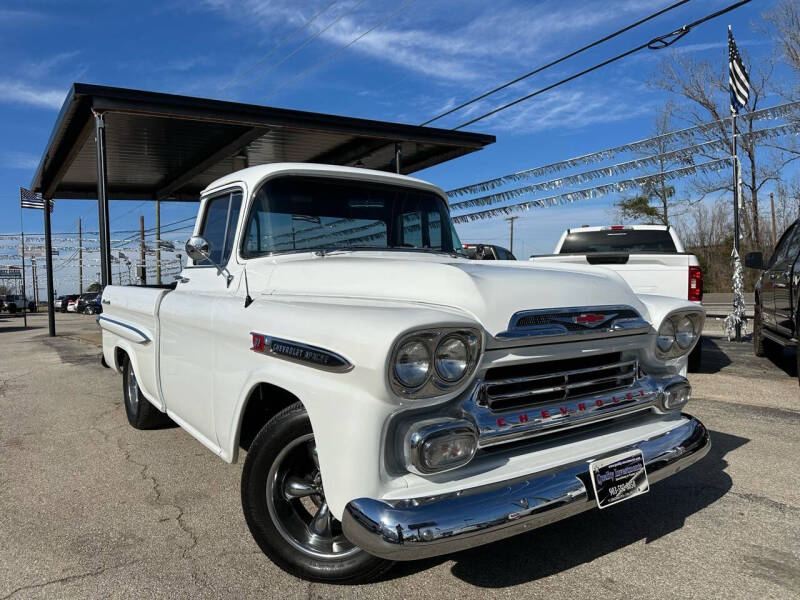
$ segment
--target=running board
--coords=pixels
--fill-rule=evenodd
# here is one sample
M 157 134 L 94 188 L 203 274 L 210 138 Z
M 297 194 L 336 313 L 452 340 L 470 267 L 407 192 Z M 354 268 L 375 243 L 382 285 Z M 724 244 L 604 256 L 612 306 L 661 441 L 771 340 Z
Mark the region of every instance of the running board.
M 762 326 L 761 332 L 764 337 L 768 339 L 785 347 L 796 347 L 799 341 L 795 338 L 788 339 Z

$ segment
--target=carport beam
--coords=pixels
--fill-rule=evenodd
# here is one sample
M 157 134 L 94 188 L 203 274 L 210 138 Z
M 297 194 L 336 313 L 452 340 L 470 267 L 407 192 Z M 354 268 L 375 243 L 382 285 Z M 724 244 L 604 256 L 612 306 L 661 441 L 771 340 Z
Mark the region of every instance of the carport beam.
M 94 111 L 95 127 L 95 142 L 97 166 L 97 188 L 101 268 L 101 286 L 111 285 L 110 270 L 110 242 L 108 197 L 107 192 L 107 163 L 106 158 L 104 113 Z
M 56 333 L 55 325 L 54 308 L 52 245 L 51 234 L 51 227 L 50 208 L 53 203 L 52 199 L 46 198 L 44 202 L 44 219 L 45 239 L 47 295 L 48 311 L 48 328 L 50 337 L 55 337 Z M 23 297 L 23 302 L 27 305 L 27 297 Z

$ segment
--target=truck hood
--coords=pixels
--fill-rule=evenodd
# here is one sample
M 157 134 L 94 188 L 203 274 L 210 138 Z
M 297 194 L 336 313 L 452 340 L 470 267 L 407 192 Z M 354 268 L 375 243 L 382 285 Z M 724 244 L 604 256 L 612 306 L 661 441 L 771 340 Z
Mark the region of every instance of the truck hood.
M 474 318 L 492 335 L 507 330 L 512 314 L 522 310 L 607 305 L 630 305 L 647 319 L 647 310 L 625 282 L 616 273 L 574 265 L 543 267 L 524 262 L 498 261 L 481 262 L 430 254 L 414 256 L 388 252 L 360 253 L 273 261 L 265 292 L 272 295 L 325 299 L 343 298 L 436 305 Z

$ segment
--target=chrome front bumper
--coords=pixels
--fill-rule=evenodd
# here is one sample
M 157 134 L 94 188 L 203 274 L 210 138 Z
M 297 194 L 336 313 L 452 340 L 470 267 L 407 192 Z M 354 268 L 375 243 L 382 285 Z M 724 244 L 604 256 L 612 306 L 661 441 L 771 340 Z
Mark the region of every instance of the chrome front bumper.
M 495 541 L 549 524 L 595 507 L 589 476 L 587 460 L 525 478 L 430 498 L 385 501 L 363 498 L 351 501 L 346 507 L 342 520 L 345 535 L 352 542 L 373 555 L 392 560 L 415 560 L 454 552 Z M 650 483 L 654 483 L 672 475 L 706 455 L 710 448 L 709 433 L 700 421 L 687 415 L 687 420 L 667 433 L 593 458 L 598 459 L 633 449 L 642 450 Z

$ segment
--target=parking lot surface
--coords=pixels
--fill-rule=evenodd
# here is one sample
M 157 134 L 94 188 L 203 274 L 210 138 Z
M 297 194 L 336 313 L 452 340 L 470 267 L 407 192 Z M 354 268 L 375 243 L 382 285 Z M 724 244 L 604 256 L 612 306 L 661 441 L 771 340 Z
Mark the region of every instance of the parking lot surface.
M 179 428 L 138 432 L 127 425 L 121 400 L 121 377 L 99 365 L 98 333 L 93 317 L 58 313 L 59 338 L 47 338 L 46 314 L 29 316 L 30 330 L 22 329 L 22 318 L 0 316 L 0 600 L 27 598 L 460 598 L 798 598 L 800 594 L 800 398 L 792 351 L 776 362 L 752 356 L 752 344 L 732 344 L 719 335 L 704 336 L 704 371 L 690 376 L 695 392 L 687 411 L 701 418 L 711 432 L 713 446 L 708 456 L 687 470 L 654 486 L 648 494 L 601 512 L 596 510 L 518 537 L 450 556 L 397 566 L 377 583 L 352 587 L 336 587 L 299 581 L 278 569 L 262 554 L 249 535 L 240 507 L 239 481 L 243 457 L 233 466 L 221 461 Z

